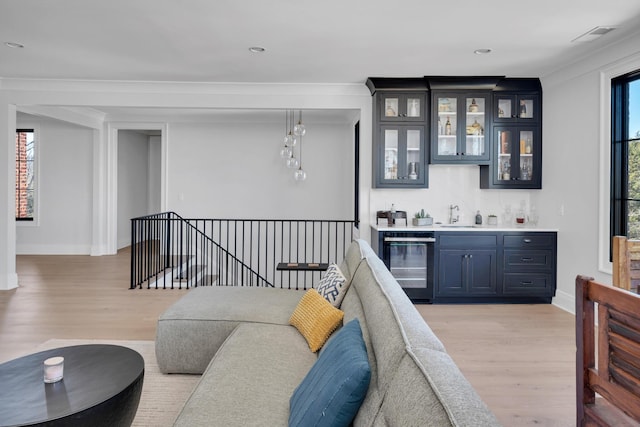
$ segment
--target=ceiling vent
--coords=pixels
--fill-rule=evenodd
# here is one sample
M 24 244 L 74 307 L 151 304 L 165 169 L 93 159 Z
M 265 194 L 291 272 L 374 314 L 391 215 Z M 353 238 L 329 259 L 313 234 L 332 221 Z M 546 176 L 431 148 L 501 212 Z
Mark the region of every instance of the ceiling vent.
M 570 42 L 590 42 L 614 30 L 616 27 L 608 26 L 598 26 L 577 37 Z

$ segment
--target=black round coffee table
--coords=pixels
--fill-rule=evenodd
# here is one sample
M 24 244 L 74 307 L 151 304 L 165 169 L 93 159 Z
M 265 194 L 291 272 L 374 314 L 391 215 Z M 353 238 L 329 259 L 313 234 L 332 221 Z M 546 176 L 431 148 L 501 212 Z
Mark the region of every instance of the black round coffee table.
M 130 426 L 136 413 L 142 388 L 144 373 L 144 361 L 141 355 L 135 351 L 125 347 L 112 345 L 92 344 L 58 348 L 29 355 L 4 363 L 0 365 L 0 426 L 29 426 L 33 425 L 64 426 Z M 43 380 L 43 361 L 54 356 L 64 356 L 64 379 L 55 383 L 46 384 Z

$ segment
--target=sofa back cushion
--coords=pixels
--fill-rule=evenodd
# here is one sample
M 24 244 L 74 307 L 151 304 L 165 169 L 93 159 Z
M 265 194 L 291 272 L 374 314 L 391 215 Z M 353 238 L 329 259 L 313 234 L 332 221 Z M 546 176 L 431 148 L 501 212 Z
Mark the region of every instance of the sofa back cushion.
M 353 240 L 348 248 L 344 258 L 339 265 L 339 269 L 344 276 L 346 280 L 345 286 L 349 286 L 350 283 L 354 275 L 362 260 L 367 256 L 372 254 L 375 255 L 372 249 L 366 241 L 357 239 L 359 240 Z
M 375 254 L 365 258 L 356 271 L 341 307 L 345 313 L 344 322 L 356 317 L 361 319 L 361 326 L 367 349 L 372 375 L 368 393 L 354 421 L 354 426 L 412 425 L 417 419 L 424 425 L 444 426 L 456 424 L 454 414 L 462 419 L 466 418 L 464 401 L 455 397 L 455 388 L 459 386 L 460 393 L 471 400 L 474 408 L 482 408 L 482 417 L 486 416 L 489 424 L 496 421 L 445 351 L 444 346 L 431 330 L 382 261 Z M 439 362 L 435 369 L 443 370 L 442 374 L 435 375 L 423 366 L 429 364 L 430 357 Z M 449 394 L 444 400 L 440 387 Z M 407 390 L 415 391 L 415 396 L 407 396 Z M 449 374 L 454 388 L 447 385 Z M 440 379 L 432 381 L 432 376 Z
M 447 352 L 422 348 L 408 348 L 406 353 L 398 368 L 396 375 L 387 390 L 376 420 L 377 425 L 415 425 L 417 419 L 421 426 L 471 426 L 478 427 L 499 426 L 500 424 L 465 378 Z

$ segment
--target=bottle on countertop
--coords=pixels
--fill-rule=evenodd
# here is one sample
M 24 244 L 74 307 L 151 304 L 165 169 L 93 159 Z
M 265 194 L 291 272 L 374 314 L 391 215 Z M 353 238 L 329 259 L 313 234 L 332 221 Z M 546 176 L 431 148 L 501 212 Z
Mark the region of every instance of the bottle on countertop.
M 475 217 L 475 224 L 477 225 L 481 225 L 482 223 L 482 214 L 481 216 L 479 209 Z

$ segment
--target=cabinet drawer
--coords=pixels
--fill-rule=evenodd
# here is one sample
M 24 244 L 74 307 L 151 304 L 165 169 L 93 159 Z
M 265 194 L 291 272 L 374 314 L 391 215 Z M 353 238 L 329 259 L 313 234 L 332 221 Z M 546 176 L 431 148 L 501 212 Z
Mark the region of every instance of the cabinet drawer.
M 542 274 L 538 275 L 534 274 L 518 273 L 509 273 L 503 275 L 503 294 L 515 296 L 516 295 L 553 295 L 553 281 L 551 275 Z
M 527 234 L 521 234 L 513 235 L 505 234 L 503 238 L 503 243 L 504 247 L 515 248 L 547 247 L 551 248 L 555 247 L 555 235 L 551 233 L 529 233 Z
M 510 271 L 523 271 L 550 270 L 553 266 L 553 251 L 549 250 L 523 251 L 525 250 L 504 250 L 504 269 Z
M 472 235 L 456 232 L 451 234 L 441 235 L 439 237 L 439 243 L 440 247 L 457 248 L 461 249 L 464 248 L 478 248 L 489 249 L 497 247 L 497 235 Z

